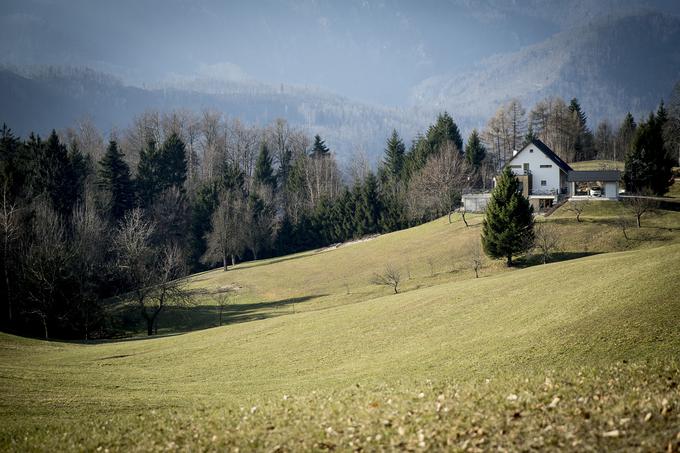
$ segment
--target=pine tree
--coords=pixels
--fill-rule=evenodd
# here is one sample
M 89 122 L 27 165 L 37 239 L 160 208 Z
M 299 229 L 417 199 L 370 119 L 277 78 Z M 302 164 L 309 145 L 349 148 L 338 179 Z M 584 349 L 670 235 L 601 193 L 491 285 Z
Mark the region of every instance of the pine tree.
M 383 167 L 385 172 L 390 180 L 399 180 L 402 175 L 404 165 L 405 153 L 405 146 L 395 129 L 392 133 L 391 137 L 388 139 L 383 162 Z
M 274 189 L 276 185 L 276 179 L 273 168 L 273 160 L 266 143 L 262 142 L 256 163 L 254 175 L 254 179 L 257 183 Z
M 532 125 L 529 125 L 529 126 L 526 133 L 524 137 L 524 141 L 521 148 L 523 148 L 534 140 L 538 139 L 538 135 L 535 132 Z
M 486 155 L 486 149 L 482 143 L 479 135 L 476 129 L 474 129 L 471 134 L 466 145 L 465 149 L 465 153 L 467 161 L 476 169 L 478 169 Z
M 534 237 L 533 226 L 533 210 L 528 201 L 520 192 L 519 181 L 507 166 L 499 178 L 488 203 L 482 229 L 482 243 L 485 253 L 492 258 L 506 258 L 508 267 L 512 265 L 512 256 L 527 251 L 533 241 Z
M 361 236 L 378 232 L 378 225 L 381 209 L 377 177 L 370 171 L 362 184 L 356 204 L 355 217 L 356 236 Z
M 631 146 L 625 160 L 624 181 L 627 191 L 633 193 L 649 193 L 661 196 L 665 194 L 670 186 L 672 178 L 672 169 L 674 161 L 666 149 L 663 134 L 663 126 L 656 115 L 652 113 L 646 122 L 637 127 Z
M 144 207 L 150 207 L 161 189 L 160 185 L 161 171 L 159 163 L 160 159 L 160 154 L 155 141 L 149 140 L 146 147 L 141 151 L 137 169 L 136 190 L 140 205 Z
M 161 148 L 160 153 L 161 186 L 163 190 L 171 187 L 175 187 L 183 191 L 185 182 L 187 177 L 187 158 L 185 145 L 181 139 L 176 133 L 172 133 L 164 142 Z
M 314 142 L 311 153 L 310 152 L 311 157 L 323 157 L 328 156 L 330 152 L 328 147 L 326 146 L 325 141 L 321 139 L 320 135 L 316 134 L 314 138 Z
M 586 160 L 593 158 L 593 135 L 587 125 L 587 117 L 585 113 L 582 109 L 577 99 L 573 98 L 570 103 L 569 110 L 576 117 L 577 123 L 577 128 L 575 132 L 575 139 L 574 146 L 575 156 L 577 161 Z
M 131 180 L 129 167 L 124 158 L 124 154 L 119 150 L 116 140 L 111 140 L 105 154 L 99 162 L 99 184 L 102 189 L 108 192 L 110 199 L 110 213 L 111 219 L 115 222 L 122 220 L 126 212 L 132 208 L 134 204 L 134 188 Z
M 146 148 L 141 152 L 138 167 L 137 186 L 138 196 L 142 206 L 148 208 L 155 202 L 158 195 L 171 187 L 175 187 L 183 192 L 187 174 L 187 162 L 185 145 L 176 133 L 172 133 L 159 149 L 153 140 L 149 141 Z
M 61 143 L 59 138 L 54 129 L 45 143 L 43 149 L 42 157 L 39 161 L 38 174 L 39 180 L 44 190 L 49 196 L 54 210 L 64 218 L 70 217 L 73 208 L 78 200 L 78 196 L 80 189 L 65 145 Z
M 457 148 L 460 153 L 463 153 L 463 141 L 458 127 L 450 115 L 446 112 L 445 112 L 437 116 L 437 121 L 428 129 L 427 138 L 428 141 L 432 150 L 438 152 L 441 146 L 448 141 L 452 142 Z

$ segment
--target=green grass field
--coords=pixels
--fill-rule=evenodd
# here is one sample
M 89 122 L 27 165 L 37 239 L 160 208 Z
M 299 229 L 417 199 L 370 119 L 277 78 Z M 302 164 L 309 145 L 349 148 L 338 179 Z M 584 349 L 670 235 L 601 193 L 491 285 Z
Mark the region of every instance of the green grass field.
M 576 162 L 568 164 L 575 170 L 583 171 L 592 170 L 617 170 L 624 171 L 624 162 L 620 161 L 610 160 L 591 160 L 589 161 Z
M 197 307 L 164 313 L 159 331 L 169 333 L 206 327 L 190 333 L 89 344 L 46 342 L 0 334 L 0 449 L 18 451 L 47 450 L 264 450 L 268 451 L 386 449 L 569 449 L 577 451 L 612 449 L 664 450 L 680 448 L 680 328 L 680 212 L 660 211 L 643 219 L 643 228 L 631 230 L 627 241 L 614 221 L 623 206 L 610 201 L 589 205 L 580 224 L 565 208 L 540 221 L 552 223 L 564 238 L 559 262 L 508 269 L 498 262 L 487 262 L 477 280 L 468 262 L 467 244 L 479 236 L 481 217 L 472 217 L 470 227 L 440 219 L 423 226 L 332 249 L 243 264 L 227 272 L 217 270 L 196 275 L 190 283 L 200 294 Z M 370 283 L 372 273 L 389 263 L 399 267 L 404 279 L 400 295 Z M 216 318 L 211 292 L 232 288 L 236 295 L 226 316 L 227 325 L 215 328 Z

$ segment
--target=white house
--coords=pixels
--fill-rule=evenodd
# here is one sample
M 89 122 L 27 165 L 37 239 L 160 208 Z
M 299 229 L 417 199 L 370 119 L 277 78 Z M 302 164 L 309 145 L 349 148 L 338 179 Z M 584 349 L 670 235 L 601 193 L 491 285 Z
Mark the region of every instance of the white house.
M 620 172 L 615 170 L 587 171 L 575 171 L 546 145 L 538 139 L 534 139 L 513 155 L 506 165 L 520 181 L 522 194 L 528 198 L 535 211 L 539 212 L 549 208 L 559 201 L 568 197 L 579 199 L 583 198 L 596 199 L 618 199 Z M 466 211 L 479 212 L 484 210 L 490 197 L 490 192 L 479 194 L 467 194 L 462 197 L 463 207 Z
M 574 170 L 546 145 L 538 139 L 534 139 L 513 155 L 507 165 L 520 181 L 523 195 L 528 198 L 536 211 L 541 211 L 550 207 L 560 199 L 569 195 L 568 175 Z

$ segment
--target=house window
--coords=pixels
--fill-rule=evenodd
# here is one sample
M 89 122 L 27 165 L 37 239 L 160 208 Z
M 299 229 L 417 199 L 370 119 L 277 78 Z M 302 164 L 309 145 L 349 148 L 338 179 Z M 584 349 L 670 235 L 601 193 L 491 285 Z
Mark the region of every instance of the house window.
M 541 186 L 547 186 L 547 181 L 545 180 L 541 180 L 540 183 Z
M 540 168 L 552 168 L 552 165 L 540 165 Z
M 522 168 L 521 165 L 509 165 L 510 168 L 514 168 L 518 169 Z
M 532 153 L 533 153 L 533 149 L 529 149 L 529 152 Z

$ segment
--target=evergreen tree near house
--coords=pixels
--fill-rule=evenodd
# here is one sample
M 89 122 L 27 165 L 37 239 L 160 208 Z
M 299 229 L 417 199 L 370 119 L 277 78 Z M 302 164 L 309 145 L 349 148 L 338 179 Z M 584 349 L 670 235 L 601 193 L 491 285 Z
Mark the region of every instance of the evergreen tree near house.
M 130 174 L 129 166 L 124 159 L 124 155 L 119 149 L 116 141 L 110 141 L 105 154 L 99 162 L 99 186 L 108 193 L 110 202 L 109 209 L 111 219 L 115 222 L 122 220 L 126 212 L 134 206 L 134 189 Z
M 324 157 L 329 155 L 331 150 L 326 146 L 325 141 L 321 139 L 320 135 L 316 134 L 314 138 L 314 143 L 312 147 L 311 154 L 310 152 L 311 157 Z
M 276 185 L 276 178 L 273 167 L 273 159 L 269 151 L 267 144 L 263 142 L 260 147 L 260 151 L 256 163 L 254 177 L 255 182 L 261 185 L 274 189 Z
M 626 190 L 631 193 L 644 194 L 664 195 L 670 186 L 672 179 L 672 169 L 674 162 L 667 150 L 664 142 L 663 131 L 665 112 L 662 105 L 657 115 L 651 114 L 646 122 L 638 126 L 631 144 L 630 150 L 626 156 L 624 173 L 623 177 Z
M 592 132 L 587 125 L 587 117 L 580 104 L 576 98 L 573 98 L 570 103 L 569 110 L 575 117 L 576 122 L 575 127 L 574 147 L 575 157 L 577 161 L 592 159 L 593 157 L 593 145 L 594 141 Z
M 469 164 L 473 166 L 477 170 L 486 156 L 486 148 L 482 143 L 478 132 L 475 128 L 471 134 L 467 142 L 465 149 L 465 156 Z
M 528 251 L 534 239 L 533 224 L 533 210 L 528 201 L 520 192 L 520 183 L 507 166 L 499 178 L 488 203 L 482 229 L 482 243 L 485 253 L 494 259 L 505 258 L 508 266 L 512 265 L 512 256 Z

